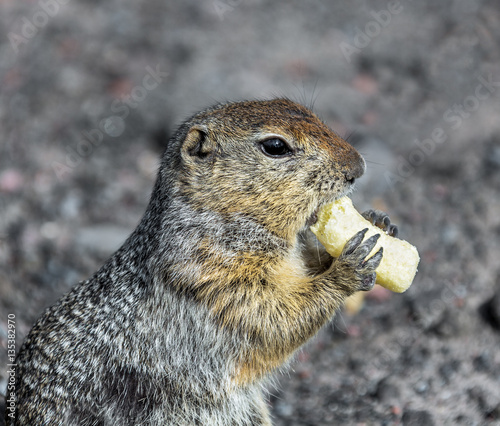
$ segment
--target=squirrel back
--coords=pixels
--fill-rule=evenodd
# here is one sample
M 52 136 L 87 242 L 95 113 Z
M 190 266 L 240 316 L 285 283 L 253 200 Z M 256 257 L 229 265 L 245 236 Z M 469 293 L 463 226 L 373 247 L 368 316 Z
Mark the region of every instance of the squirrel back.
M 371 288 L 381 253 L 364 262 L 367 248 L 357 236 L 339 259 L 320 259 L 309 247 L 309 229 L 320 206 L 349 192 L 365 166 L 361 156 L 306 108 L 286 99 L 219 104 L 198 113 L 183 123 L 168 143 L 148 207 L 139 225 L 124 244 L 90 279 L 80 283 L 45 312 L 28 335 L 17 357 L 16 412 L 6 414 L 7 424 L 94 425 L 225 424 L 248 425 L 271 424 L 262 389 L 266 378 L 289 360 L 292 354 L 328 322 L 349 294 Z

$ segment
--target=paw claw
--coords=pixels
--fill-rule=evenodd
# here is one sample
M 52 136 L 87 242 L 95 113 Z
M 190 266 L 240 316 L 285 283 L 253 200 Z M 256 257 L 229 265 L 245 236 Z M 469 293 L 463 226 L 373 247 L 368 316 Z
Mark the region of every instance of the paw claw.
M 352 254 L 360 245 L 363 240 L 365 235 L 369 228 L 365 228 L 357 233 L 349 240 L 347 242 L 342 252 L 341 256 L 347 256 Z
M 383 247 L 381 247 L 372 257 L 365 261 L 365 265 L 368 269 L 373 270 L 377 269 L 377 268 L 380 264 L 383 257 Z
M 363 246 L 367 246 L 368 250 L 369 249 L 367 254 L 371 252 L 371 251 L 375 246 L 377 242 L 380 237 L 380 234 L 375 234 L 369 238 L 363 245 Z
M 396 225 L 390 224 L 387 230 L 387 232 L 390 236 L 395 237 L 397 237 L 399 232 L 398 227 Z
M 374 234 L 364 242 L 362 241 L 368 229 L 364 229 L 358 233 L 347 242 L 345 247 L 338 259 L 338 261 L 344 264 L 354 271 L 356 279 L 355 282 L 355 291 L 367 291 L 372 289 L 375 283 L 376 277 L 375 271 L 382 259 L 383 255 L 383 248 L 380 248 L 374 255 L 367 259 L 366 258 L 371 252 L 375 246 L 381 234 Z
M 373 225 L 378 227 L 385 231 L 389 236 L 397 237 L 398 233 L 398 229 L 396 225 L 391 224 L 389 216 L 385 212 L 378 210 L 374 210 L 372 209 L 362 213 L 362 216 L 373 224 Z
M 364 264 L 366 256 L 372 251 L 378 240 L 380 236 L 379 234 L 375 234 L 369 238 L 355 250 L 352 254 L 356 257 L 358 265 L 359 264 Z

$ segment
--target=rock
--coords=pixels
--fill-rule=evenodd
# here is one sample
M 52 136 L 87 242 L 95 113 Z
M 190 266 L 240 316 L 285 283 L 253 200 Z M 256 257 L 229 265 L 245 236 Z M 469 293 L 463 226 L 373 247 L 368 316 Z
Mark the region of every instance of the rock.
M 491 410 L 487 413 L 486 418 L 488 421 L 499 420 L 500 420 L 500 403 L 497 405 Z
M 420 293 L 418 298 L 409 297 L 407 300 L 410 316 L 416 326 L 426 331 L 430 330 L 440 323 L 444 315 L 446 309 L 446 305 L 441 298 L 441 291 L 439 289 Z
M 439 373 L 445 383 L 448 384 L 450 381 L 453 375 L 460 369 L 461 363 L 459 360 L 454 359 L 441 365 L 439 368 Z
M 475 423 L 467 416 L 463 414 L 459 414 L 455 419 L 455 424 L 472 425 Z
M 473 365 L 474 367 L 477 372 L 487 372 L 491 371 L 492 367 L 492 364 L 491 357 L 488 353 L 484 352 L 474 358 L 473 361 Z
M 429 291 L 419 293 L 418 297 L 414 296 L 410 296 L 406 301 L 409 309 L 409 315 L 415 326 L 430 334 L 435 334 L 441 337 L 453 337 L 466 334 L 470 331 L 473 323 L 473 319 L 468 311 L 458 297 L 449 298 L 442 288 L 437 288 Z
M 414 389 L 416 393 L 423 395 L 427 394 L 427 393 L 429 390 L 430 386 L 429 382 L 424 380 L 421 380 L 415 384 Z
M 483 390 L 477 386 L 476 386 L 467 390 L 467 394 L 468 394 L 470 400 L 474 401 L 479 409 L 483 413 L 487 411 L 487 404 L 485 395 Z
M 478 409 L 483 413 L 484 417 L 487 421 L 500 420 L 500 403 L 498 403 L 498 398 L 494 403 L 491 399 L 492 394 L 486 393 L 487 391 L 477 386 L 469 389 L 467 391 L 469 397 L 472 401 L 476 402 Z
M 402 426 L 432 426 L 435 424 L 431 414 L 427 411 L 423 410 L 419 411 L 413 410 L 405 410 L 402 417 Z
M 499 138 L 495 140 L 491 140 L 487 146 L 485 152 L 483 160 L 484 162 L 484 168 L 486 172 L 490 174 L 496 172 L 500 169 L 500 143 Z
M 402 352 L 401 361 L 405 368 L 409 368 L 411 367 L 420 369 L 427 365 L 431 360 L 431 354 L 428 348 L 422 347 L 405 347 Z
M 500 331 L 500 289 L 497 289 L 496 294 L 485 302 L 480 306 L 479 311 L 483 320 L 487 322 L 490 326 L 494 328 L 495 330 Z
M 400 394 L 399 388 L 391 382 L 390 378 L 385 378 L 380 380 L 375 390 L 374 395 L 377 399 L 384 403 L 390 403 L 398 399 Z

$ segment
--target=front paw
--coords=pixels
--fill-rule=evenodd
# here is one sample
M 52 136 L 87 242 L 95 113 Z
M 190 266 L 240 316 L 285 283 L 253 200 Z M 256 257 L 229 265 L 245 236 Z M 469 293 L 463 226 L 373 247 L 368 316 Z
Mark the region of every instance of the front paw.
M 376 244 L 380 236 L 378 233 L 374 235 L 363 242 L 364 237 L 368 229 L 367 228 L 354 235 L 345 245 L 342 252 L 336 261 L 344 265 L 354 272 L 356 286 L 355 291 L 367 291 L 372 289 L 375 283 L 376 277 L 375 271 L 382 259 L 383 255 L 383 250 L 382 246 L 372 257 L 366 259 Z
M 398 227 L 391 223 L 390 219 L 387 213 L 383 212 L 384 211 L 370 209 L 361 214 L 365 219 L 369 221 L 374 225 L 380 228 L 386 232 L 389 236 L 397 237 L 398 233 Z

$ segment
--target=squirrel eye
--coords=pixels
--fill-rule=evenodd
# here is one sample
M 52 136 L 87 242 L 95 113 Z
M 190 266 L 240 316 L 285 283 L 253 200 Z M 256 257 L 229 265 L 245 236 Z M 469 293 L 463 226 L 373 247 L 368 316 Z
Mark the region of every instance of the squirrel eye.
M 277 138 L 271 138 L 261 142 L 261 148 L 264 154 L 273 157 L 282 157 L 288 155 L 292 153 L 292 151 L 286 142 L 281 139 Z

